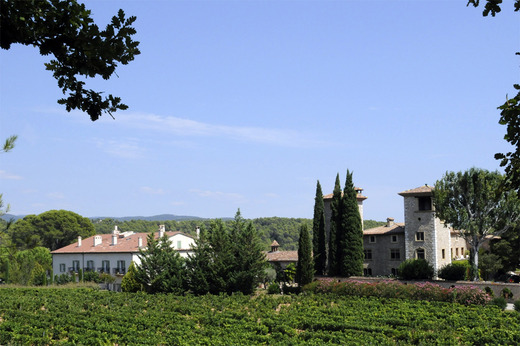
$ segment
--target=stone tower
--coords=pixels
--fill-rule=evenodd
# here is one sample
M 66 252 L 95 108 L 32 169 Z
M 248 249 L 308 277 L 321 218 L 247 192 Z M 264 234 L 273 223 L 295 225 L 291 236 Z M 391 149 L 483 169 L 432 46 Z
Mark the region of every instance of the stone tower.
M 413 259 L 422 258 L 427 260 L 434 268 L 436 272 L 444 265 L 451 263 L 450 246 L 451 248 L 450 229 L 440 219 L 436 217 L 434 207 L 432 202 L 433 188 L 427 185 L 404 191 L 398 194 L 404 198 L 405 234 L 405 259 Z

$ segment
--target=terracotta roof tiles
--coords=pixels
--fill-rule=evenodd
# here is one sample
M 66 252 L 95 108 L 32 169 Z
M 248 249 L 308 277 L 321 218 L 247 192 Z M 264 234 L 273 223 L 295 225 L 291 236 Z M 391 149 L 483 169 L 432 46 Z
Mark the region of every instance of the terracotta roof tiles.
M 138 239 L 142 237 L 142 247 L 146 247 L 147 243 L 147 238 L 150 233 L 135 233 L 130 235 L 124 236 L 120 233 L 117 237 L 117 244 L 112 245 L 112 238 L 113 234 L 100 234 L 81 240 L 81 246 L 78 246 L 78 242 L 74 243 L 51 252 L 52 254 L 73 253 L 94 253 L 133 252 L 137 253 L 139 250 L 138 243 Z M 176 235 L 181 234 L 187 237 L 193 238 L 192 236 L 179 232 L 164 232 L 168 237 L 172 237 Z M 94 237 L 101 237 L 101 244 L 94 246 Z M 158 232 L 155 233 L 155 238 L 158 238 Z

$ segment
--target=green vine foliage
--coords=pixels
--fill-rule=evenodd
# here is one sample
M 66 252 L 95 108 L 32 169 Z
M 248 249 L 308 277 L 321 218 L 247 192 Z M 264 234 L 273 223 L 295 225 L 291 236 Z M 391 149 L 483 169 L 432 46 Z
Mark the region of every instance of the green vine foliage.
M 261 295 L 252 297 L 240 294 L 229 295 L 177 296 L 169 294 L 120 293 L 84 288 L 20 288 L 0 287 L 0 344 L 10 345 L 19 344 L 141 344 L 204 345 L 327 344 L 357 344 L 390 345 L 433 344 L 442 345 L 465 344 L 517 344 L 520 337 L 520 320 L 516 312 L 502 311 L 496 306 L 466 306 L 454 303 L 417 301 L 385 298 L 341 296 L 329 294 L 281 295 Z

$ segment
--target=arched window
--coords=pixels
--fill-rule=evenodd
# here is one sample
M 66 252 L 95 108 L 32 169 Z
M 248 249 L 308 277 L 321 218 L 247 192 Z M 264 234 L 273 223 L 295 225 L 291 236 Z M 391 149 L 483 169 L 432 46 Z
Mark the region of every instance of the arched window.
M 415 251 L 415 258 L 418 259 L 425 259 L 425 250 L 422 248 L 420 248 Z

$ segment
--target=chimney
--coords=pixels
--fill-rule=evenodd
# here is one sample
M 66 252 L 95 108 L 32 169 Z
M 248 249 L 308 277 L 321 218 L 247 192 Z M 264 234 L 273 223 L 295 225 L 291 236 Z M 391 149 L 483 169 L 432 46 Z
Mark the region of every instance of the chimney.
M 200 237 L 200 229 L 198 226 L 196 229 L 196 238 L 199 239 Z
M 118 226 L 116 225 L 115 224 L 114 229 L 112 233 L 114 235 L 119 235 L 120 231 L 119 233 Z
M 159 238 L 162 238 L 164 236 L 165 232 L 165 225 L 160 225 L 159 228 Z
M 138 248 L 141 248 L 142 246 L 142 237 L 138 237 Z
M 96 235 L 95 237 L 94 235 L 93 241 L 93 245 L 94 247 L 101 244 L 102 240 L 102 239 L 101 235 Z
M 387 217 L 387 222 L 386 227 L 392 227 L 394 224 L 394 218 L 389 217 L 388 219 Z
M 80 236 L 78 236 L 78 240 L 77 243 L 78 243 L 77 247 L 81 247 L 82 245 L 82 237 Z
M 279 245 L 277 241 L 275 240 L 274 240 L 271 245 L 271 252 L 277 252 L 278 250 Z
M 112 244 L 110 245 L 117 245 L 117 240 L 118 236 L 115 232 L 113 235 L 112 233 Z

